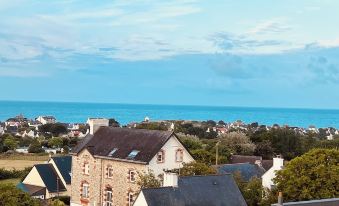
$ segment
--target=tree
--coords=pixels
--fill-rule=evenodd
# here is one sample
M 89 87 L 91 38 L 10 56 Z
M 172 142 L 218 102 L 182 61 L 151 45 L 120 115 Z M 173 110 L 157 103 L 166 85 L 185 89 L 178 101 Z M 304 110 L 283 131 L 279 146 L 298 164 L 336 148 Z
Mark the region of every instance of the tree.
M 262 198 L 264 193 L 264 188 L 263 188 L 261 179 L 259 178 L 254 177 L 249 180 L 248 182 L 244 181 L 244 180 L 240 172 L 238 171 L 233 174 L 234 179 L 238 186 L 248 206 L 256 206 L 260 205 L 260 202 L 262 202 Z
M 245 134 L 241 132 L 231 132 L 227 134 L 224 134 L 221 136 L 220 145 L 224 145 L 228 147 L 232 152 L 238 154 L 249 155 L 253 154 L 254 150 L 255 150 L 255 146 Z
M 277 171 L 277 176 L 274 180 L 279 191 L 283 192 L 285 200 L 294 201 L 317 199 L 339 197 L 339 151 L 335 149 L 314 149 L 290 161 L 283 170 Z
M 64 124 L 60 123 L 50 123 L 43 125 L 39 126 L 39 131 L 45 134 L 52 134 L 54 136 L 60 136 L 58 135 L 67 133 L 67 128 Z
M 54 137 L 50 139 L 49 138 L 48 143 L 49 147 L 58 148 L 62 147 L 63 145 L 63 139 L 59 137 Z
M 32 198 L 26 193 L 18 189 L 13 185 L 9 184 L 0 184 L 0 205 L 13 206 L 40 206 L 40 202 L 37 200 Z
M 30 145 L 28 149 L 28 152 L 31 153 L 40 153 L 44 152 L 44 151 L 41 146 L 40 142 L 38 140 L 34 140 Z
M 110 118 L 109 121 L 109 126 L 116 127 L 120 127 L 120 123 L 113 118 Z
M 207 164 L 199 162 L 191 162 L 189 163 L 183 163 L 183 166 L 179 171 L 180 176 L 184 176 L 201 175 L 205 175 L 216 174 L 216 169 L 207 165 Z
M 161 185 L 161 180 L 155 176 L 155 174 L 150 170 L 146 173 L 147 172 L 141 173 L 139 173 L 139 178 L 137 182 L 138 185 L 142 188 L 153 188 L 160 187 Z
M 13 136 L 10 136 L 6 137 L 3 143 L 4 146 L 9 150 L 13 150 L 17 148 L 18 143 L 14 137 Z

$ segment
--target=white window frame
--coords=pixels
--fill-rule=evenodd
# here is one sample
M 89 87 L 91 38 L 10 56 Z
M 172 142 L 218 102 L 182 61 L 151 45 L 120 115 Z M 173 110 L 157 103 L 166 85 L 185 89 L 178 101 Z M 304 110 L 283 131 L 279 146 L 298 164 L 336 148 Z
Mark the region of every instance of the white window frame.
M 134 200 L 133 196 L 133 193 L 132 192 L 128 192 L 128 206 L 132 206 L 134 201 L 133 198 Z
M 106 192 L 106 196 L 107 198 L 105 202 L 105 206 L 113 206 L 113 192 L 108 190 Z M 110 193 L 111 198 L 110 202 L 108 199 Z
M 129 170 L 129 182 L 133 182 L 132 183 L 136 182 L 136 176 L 135 178 L 136 174 L 136 171 L 134 170 Z M 133 180 L 132 178 L 133 176 Z
M 175 153 L 175 158 L 176 162 L 183 162 L 183 159 L 184 153 L 183 149 L 179 148 L 178 148 Z
M 89 175 L 89 163 L 84 163 L 84 174 Z
M 107 168 L 107 176 L 108 178 L 113 178 L 114 175 L 113 175 L 113 167 L 112 166 L 108 166 L 108 168 Z M 110 173 L 110 171 L 112 172 Z M 111 175 L 110 175 L 111 174 Z
M 157 163 L 164 163 L 164 154 L 166 153 L 162 150 L 158 152 L 157 155 Z M 159 157 L 161 157 L 161 160 L 159 160 Z
M 82 197 L 84 198 L 88 198 L 89 196 L 89 184 L 87 183 L 83 183 L 82 188 Z

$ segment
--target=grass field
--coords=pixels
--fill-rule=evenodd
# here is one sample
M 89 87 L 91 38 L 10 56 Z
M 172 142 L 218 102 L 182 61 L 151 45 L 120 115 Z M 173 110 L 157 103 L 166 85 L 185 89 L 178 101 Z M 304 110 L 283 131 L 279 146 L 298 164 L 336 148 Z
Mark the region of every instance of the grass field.
M 17 185 L 20 181 L 20 179 L 19 178 L 16 178 L 12 179 L 0 180 L 0 184 L 10 184 Z
M 0 159 L 0 168 L 3 168 L 7 170 L 18 169 L 16 170 L 21 170 L 27 167 L 31 167 L 35 164 L 43 163 L 46 161 L 40 161 L 22 160 L 14 160 Z

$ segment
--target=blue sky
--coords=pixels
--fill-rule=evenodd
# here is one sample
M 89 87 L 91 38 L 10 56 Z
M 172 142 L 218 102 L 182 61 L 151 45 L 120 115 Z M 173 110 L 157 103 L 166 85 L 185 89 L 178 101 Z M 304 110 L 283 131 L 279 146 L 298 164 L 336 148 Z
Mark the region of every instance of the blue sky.
M 151 0 L 106 0 L 94 1 L 66 0 L 51 1 L 23 0 L 2 0 L 0 5 L 0 74 L 1 100 L 54 101 L 137 103 L 238 106 L 277 107 L 339 108 L 339 0 L 255 0 L 251 1 L 239 0 L 208 1 L 190 0 L 157 1 Z

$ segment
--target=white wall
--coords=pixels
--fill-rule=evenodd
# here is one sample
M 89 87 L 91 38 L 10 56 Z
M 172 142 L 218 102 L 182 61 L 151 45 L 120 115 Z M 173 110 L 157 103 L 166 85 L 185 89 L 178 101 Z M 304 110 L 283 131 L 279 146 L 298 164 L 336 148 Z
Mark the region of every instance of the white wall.
M 46 187 L 43 181 L 40 176 L 40 175 L 35 167 L 32 168 L 32 169 L 23 181 L 23 183 L 37 186 Z
M 283 163 L 284 159 L 277 157 L 278 158 L 273 158 L 273 165 L 262 177 L 262 183 L 263 187 L 270 189 L 275 185 L 273 182 L 273 180 L 276 176 L 276 171 L 278 171 L 282 169 L 283 167 Z
M 157 163 L 157 155 L 154 157 L 152 159 L 149 163 L 148 168 L 152 170 L 156 176 L 162 174 L 163 174 L 163 170 L 173 169 L 180 168 L 182 167 L 182 163 L 176 162 L 175 156 L 176 150 L 180 148 L 181 149 L 183 150 L 183 162 L 188 163 L 194 161 L 193 157 L 192 157 L 184 147 L 177 139 L 174 135 L 173 135 L 162 148 L 162 149 L 165 153 L 164 158 L 165 156 L 165 161 L 162 163 Z
M 144 196 L 142 192 L 140 192 L 138 196 L 133 205 L 134 206 L 148 206 L 148 205 Z

